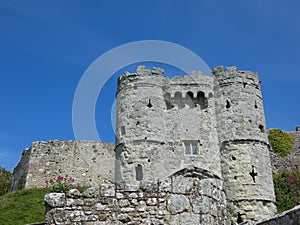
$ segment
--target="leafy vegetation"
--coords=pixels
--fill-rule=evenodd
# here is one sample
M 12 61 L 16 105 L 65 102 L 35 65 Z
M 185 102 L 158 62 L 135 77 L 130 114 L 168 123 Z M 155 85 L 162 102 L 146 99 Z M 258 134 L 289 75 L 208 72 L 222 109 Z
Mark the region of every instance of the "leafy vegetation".
M 44 188 L 36 189 L 30 189 L 12 192 L 4 195 L 0 197 L 0 224 L 11 225 L 23 225 L 25 224 L 44 221 L 45 213 L 44 200 L 44 196 L 49 190 Z
M 66 193 L 70 190 L 75 188 L 74 182 L 75 180 L 74 178 L 67 176 L 69 175 L 62 176 L 64 175 L 60 175 L 54 179 L 47 180 L 45 181 L 46 185 L 46 188 L 50 187 L 49 188 L 50 192 L 55 192 Z
M 278 212 L 282 212 L 289 209 L 293 208 L 295 206 L 300 204 L 300 172 L 298 171 L 295 171 L 291 172 L 285 172 L 273 175 L 275 192 L 276 197 L 276 201 Z
M 8 192 L 11 184 L 12 177 L 12 173 L 4 168 L 2 167 L 0 167 L 0 196 L 1 196 Z
M 270 143 L 272 147 L 278 155 L 283 157 L 286 156 L 291 153 L 291 151 L 293 144 L 295 140 L 293 136 L 290 134 L 279 129 L 270 129 L 269 133 L 269 137 Z

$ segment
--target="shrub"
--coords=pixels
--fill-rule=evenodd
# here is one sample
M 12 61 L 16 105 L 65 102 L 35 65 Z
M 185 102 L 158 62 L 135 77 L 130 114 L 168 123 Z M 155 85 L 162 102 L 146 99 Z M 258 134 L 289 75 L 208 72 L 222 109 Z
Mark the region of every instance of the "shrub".
M 272 147 L 277 154 L 282 157 L 286 156 L 291 153 L 291 151 L 294 141 L 295 141 L 293 136 L 290 134 L 279 129 L 271 129 L 269 132 L 269 137 L 270 143 Z
M 4 168 L 2 167 L 0 167 L 0 196 L 1 196 L 8 192 L 11 185 L 12 177 L 12 173 Z
M 273 175 L 274 182 L 274 186 L 276 198 L 276 201 L 278 212 L 282 212 L 286 210 L 290 209 L 299 204 L 300 204 L 300 172 L 296 171 L 292 171 L 294 172 L 285 172 Z
M 52 192 L 56 192 L 65 193 L 74 188 L 75 188 L 75 183 L 74 185 L 75 179 L 71 177 L 67 177 L 69 176 L 67 175 L 64 176 L 60 175 L 54 179 L 47 180 L 45 181 L 46 185 L 46 188 L 49 188 L 49 191 Z

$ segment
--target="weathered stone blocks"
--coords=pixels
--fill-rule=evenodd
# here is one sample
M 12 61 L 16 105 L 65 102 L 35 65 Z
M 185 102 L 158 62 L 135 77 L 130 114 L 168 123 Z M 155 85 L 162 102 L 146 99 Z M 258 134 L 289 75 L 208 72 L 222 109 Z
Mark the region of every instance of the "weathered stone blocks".
M 158 183 L 152 182 L 141 182 L 138 187 L 136 182 L 131 189 L 129 182 L 126 186 L 114 185 L 101 185 L 97 188 L 93 187 L 84 191 L 87 193 L 102 193 L 94 195 L 83 194 L 79 195 L 73 195 L 73 190 L 66 194 L 59 194 L 53 193 L 46 195 L 45 200 L 47 205 L 46 220 L 48 224 L 69 224 L 73 223 L 82 224 L 162 224 L 208 224 L 206 221 L 212 222 L 209 224 L 222 224 L 227 225 L 226 208 L 226 201 L 222 186 L 222 182 L 211 179 L 198 180 L 197 185 L 189 190 L 183 190 L 182 192 L 172 191 L 172 187 L 166 189 L 167 184 L 171 184 L 171 181 L 162 181 Z M 165 192 L 158 194 L 159 186 L 163 184 Z M 212 190 L 216 188 L 216 192 L 208 191 L 203 194 L 198 190 Z M 218 192 L 220 197 L 214 198 L 213 194 Z M 214 186 L 219 183 L 221 186 Z

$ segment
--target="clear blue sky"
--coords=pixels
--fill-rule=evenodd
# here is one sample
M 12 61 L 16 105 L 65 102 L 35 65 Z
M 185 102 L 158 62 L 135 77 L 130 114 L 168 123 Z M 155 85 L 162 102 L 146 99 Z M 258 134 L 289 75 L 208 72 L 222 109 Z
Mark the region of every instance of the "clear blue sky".
M 1 73 L 0 92 L 0 165 L 12 170 L 19 160 L 23 149 L 30 146 L 33 141 L 57 139 L 74 139 L 72 127 L 72 103 L 77 84 L 89 65 L 101 55 L 113 48 L 129 42 L 141 40 L 162 40 L 177 43 L 190 49 L 203 58 L 211 68 L 222 64 L 226 66 L 236 65 L 240 69 L 260 72 L 268 128 L 275 127 L 290 131 L 300 124 L 299 112 L 300 82 L 300 2 L 296 0 L 278 1 L 266 0 L 236 1 L 228 0 L 206 1 L 198 0 L 180 1 L 176 0 L 128 1 L 119 0 L 101 1 L 37 1 L 0 0 L 0 69 Z M 98 102 L 96 110 L 97 127 L 104 141 L 114 141 L 113 130 L 110 123 L 110 110 L 115 90 L 115 77 L 107 85 L 100 99 L 108 99 L 104 102 Z

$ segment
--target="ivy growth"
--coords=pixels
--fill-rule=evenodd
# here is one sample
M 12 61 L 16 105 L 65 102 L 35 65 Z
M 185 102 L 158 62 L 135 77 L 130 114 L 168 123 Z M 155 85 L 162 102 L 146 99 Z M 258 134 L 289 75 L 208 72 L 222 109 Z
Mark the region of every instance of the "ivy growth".
M 270 143 L 272 147 L 277 154 L 282 157 L 286 156 L 291 153 L 292 147 L 295 140 L 293 136 L 290 134 L 279 129 L 270 129 L 269 132 L 269 137 Z
M 298 171 L 294 171 L 292 172 L 285 172 L 273 175 L 275 193 L 276 197 L 276 201 L 278 212 L 282 212 L 292 208 L 295 206 L 300 204 L 300 172 Z

